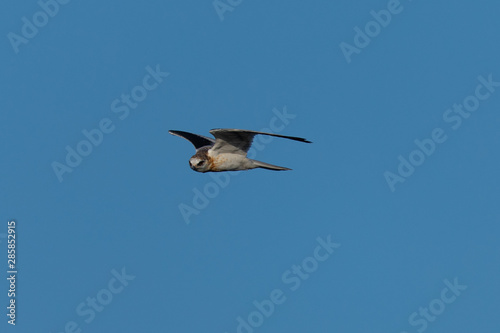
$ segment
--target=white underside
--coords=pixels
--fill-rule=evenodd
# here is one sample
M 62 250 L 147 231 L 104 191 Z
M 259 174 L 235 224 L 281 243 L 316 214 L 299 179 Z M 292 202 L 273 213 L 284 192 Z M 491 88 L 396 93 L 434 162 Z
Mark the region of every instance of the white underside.
M 211 156 L 213 160 L 213 164 L 217 171 L 230 171 L 245 170 L 252 169 L 257 167 L 251 159 L 249 159 L 245 156 L 237 154 L 224 153 L 222 154 L 218 154 L 215 156 Z M 209 150 L 209 156 L 211 155 Z

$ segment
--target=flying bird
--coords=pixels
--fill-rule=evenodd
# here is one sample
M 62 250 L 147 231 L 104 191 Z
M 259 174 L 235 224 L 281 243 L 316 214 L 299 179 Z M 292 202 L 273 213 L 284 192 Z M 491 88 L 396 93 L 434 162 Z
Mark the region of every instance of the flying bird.
M 209 131 L 215 138 L 215 140 L 211 138 L 187 132 L 175 130 L 169 130 L 170 134 L 189 140 L 194 146 L 197 152 L 190 158 L 189 163 L 192 170 L 199 172 L 211 172 L 232 171 L 247 170 L 257 168 L 262 168 L 272 170 L 291 170 L 291 169 L 266 163 L 248 158 L 247 153 L 252 144 L 253 138 L 257 135 L 265 135 L 283 138 L 308 143 L 312 142 L 302 138 L 248 130 L 232 129 L 213 129 Z

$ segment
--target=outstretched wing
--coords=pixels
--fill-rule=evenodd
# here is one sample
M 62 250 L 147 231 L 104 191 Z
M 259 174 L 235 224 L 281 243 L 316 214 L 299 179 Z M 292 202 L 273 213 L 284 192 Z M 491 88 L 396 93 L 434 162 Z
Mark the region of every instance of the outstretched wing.
M 194 145 L 196 149 L 206 146 L 212 146 L 215 144 L 215 140 L 214 140 L 210 138 L 195 134 L 187 132 L 175 130 L 169 130 L 169 133 L 176 136 L 183 138 L 189 141 Z
M 232 129 L 213 129 L 209 132 L 216 138 L 214 147 L 212 149 L 213 152 L 218 154 L 223 153 L 233 153 L 242 155 L 246 155 L 252 143 L 254 137 L 259 134 L 272 136 L 294 140 L 302 142 L 311 143 L 311 142 L 303 138 L 281 135 L 270 133 L 246 130 Z

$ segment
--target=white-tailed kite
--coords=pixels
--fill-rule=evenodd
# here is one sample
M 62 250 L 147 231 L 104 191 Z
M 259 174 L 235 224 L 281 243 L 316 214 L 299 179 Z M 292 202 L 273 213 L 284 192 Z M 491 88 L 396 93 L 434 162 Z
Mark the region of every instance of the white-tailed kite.
M 215 140 L 207 137 L 187 132 L 174 130 L 169 131 L 170 134 L 183 138 L 191 142 L 195 146 L 196 152 L 189 160 L 190 168 L 198 172 L 213 172 L 230 171 L 247 170 L 257 168 L 262 168 L 272 170 L 291 170 L 291 169 L 274 165 L 251 159 L 246 156 L 255 135 L 266 135 L 289 139 L 307 143 L 312 143 L 303 138 L 247 130 L 231 129 L 214 129 L 209 131 L 215 138 Z

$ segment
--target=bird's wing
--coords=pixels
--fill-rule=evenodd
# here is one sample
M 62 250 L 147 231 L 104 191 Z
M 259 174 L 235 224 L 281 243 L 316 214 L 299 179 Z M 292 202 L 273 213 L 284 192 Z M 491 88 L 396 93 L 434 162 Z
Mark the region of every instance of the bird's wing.
M 215 144 L 215 140 L 214 140 L 210 138 L 195 134 L 187 132 L 174 130 L 169 130 L 169 133 L 176 136 L 183 138 L 189 141 L 194 145 L 196 149 L 206 146 L 212 146 Z
M 242 155 L 246 155 L 252 143 L 254 136 L 259 134 L 262 135 L 266 135 L 284 138 L 309 143 L 311 142 L 303 138 L 281 135 L 270 133 L 246 130 L 232 129 L 213 129 L 209 132 L 216 138 L 214 147 L 211 149 L 215 153 L 234 153 Z

